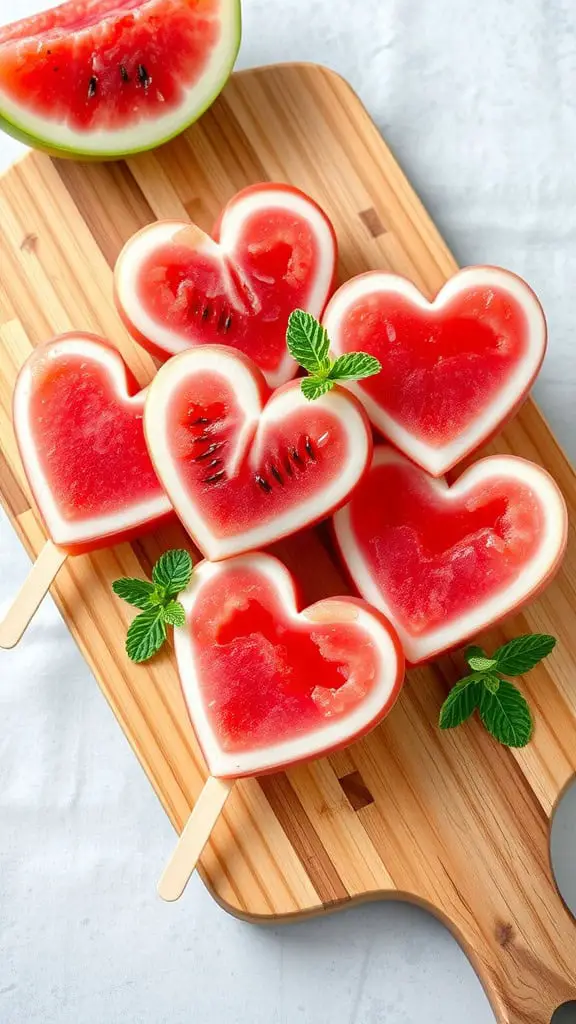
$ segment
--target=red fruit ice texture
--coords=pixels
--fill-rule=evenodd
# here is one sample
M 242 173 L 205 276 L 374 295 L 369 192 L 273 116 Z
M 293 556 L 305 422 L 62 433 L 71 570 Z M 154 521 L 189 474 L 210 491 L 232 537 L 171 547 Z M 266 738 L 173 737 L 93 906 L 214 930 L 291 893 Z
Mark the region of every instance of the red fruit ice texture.
M 336 262 L 336 239 L 331 223 L 317 204 L 299 190 L 283 184 L 267 184 L 248 187 L 232 198 L 223 211 L 212 238 L 194 224 L 163 220 L 143 229 L 128 242 L 117 261 L 115 273 L 115 295 L 120 312 L 132 335 L 162 360 L 195 345 L 210 343 L 228 344 L 240 350 L 257 364 L 271 387 L 276 387 L 295 376 L 298 367 L 286 349 L 286 332 L 289 313 L 299 307 L 320 318 L 332 288 Z
M 206 557 L 216 560 L 265 546 L 326 517 L 346 501 L 368 467 L 372 450 L 371 429 L 361 404 L 349 391 L 337 387 L 312 403 L 303 396 L 299 381 L 292 381 L 271 393 L 257 367 L 241 354 L 224 346 L 199 346 L 175 357 L 162 366 L 149 388 L 144 417 L 145 434 L 155 468 L 184 526 Z
M 394 275 L 380 272 L 364 274 L 345 283 L 331 299 L 323 319 L 335 355 L 359 349 L 378 357 L 383 367 L 378 375 L 346 385 L 362 400 L 374 426 L 401 451 L 435 477 L 443 474 L 492 436 L 515 413 L 526 396 L 540 368 L 546 347 L 546 325 L 542 308 L 529 286 L 515 275 L 495 267 L 471 267 L 458 272 L 430 304 L 410 281 Z
M 532 599 L 559 567 L 566 544 L 568 514 L 561 493 L 552 478 L 541 467 L 514 456 L 490 456 L 471 466 L 450 488 L 444 480 L 432 478 L 390 446 L 375 447 L 372 467 L 346 506 L 333 517 L 336 540 L 344 562 L 361 595 L 386 614 L 398 632 L 409 663 L 419 663 L 461 643 Z
M 203 562 L 195 567 L 190 585 L 180 597 L 186 611 L 186 627 L 175 631 L 175 647 L 180 677 L 189 712 L 212 776 L 234 778 L 268 772 L 329 753 L 354 741 L 374 727 L 391 709 L 400 691 L 405 672 L 401 646 L 392 627 L 380 613 L 356 598 L 329 597 L 301 611 L 294 579 L 282 563 L 270 555 L 255 552 L 217 563 Z
M 170 503 L 159 483 L 147 451 L 142 425 L 145 396 L 117 351 L 99 337 L 81 333 L 63 335 L 35 349 L 19 373 L 14 394 L 14 428 L 25 472 L 49 535 L 57 546 L 71 555 L 124 540 L 151 528 L 172 512 Z

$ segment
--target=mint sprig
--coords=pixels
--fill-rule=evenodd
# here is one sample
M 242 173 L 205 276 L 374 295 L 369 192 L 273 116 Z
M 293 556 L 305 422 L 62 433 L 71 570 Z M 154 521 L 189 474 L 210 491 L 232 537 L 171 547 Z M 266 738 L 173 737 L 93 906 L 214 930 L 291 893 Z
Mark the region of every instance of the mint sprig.
M 155 564 L 152 571 L 152 581 L 126 577 L 115 580 L 111 587 L 116 595 L 142 611 L 132 621 L 127 633 L 126 650 L 129 658 L 136 663 L 147 661 L 163 646 L 167 636 L 166 626 L 183 627 L 186 621 L 185 611 L 181 603 L 174 598 L 187 587 L 194 569 L 190 553 L 182 549 L 173 549 L 164 553 Z
M 550 654 L 557 642 L 553 636 L 542 634 L 529 634 L 516 638 L 501 647 L 490 657 L 479 646 L 470 646 L 464 654 L 472 672 L 454 685 L 440 710 L 439 725 L 441 729 L 455 728 L 465 722 L 477 709 L 484 725 L 490 734 L 501 743 L 510 747 L 525 747 L 532 737 L 534 725 L 530 708 L 525 698 L 517 687 L 502 675 L 515 676 L 524 674 Z
M 288 322 L 286 340 L 288 349 L 293 358 L 308 372 L 309 376 L 302 379 L 301 386 L 303 393 L 308 400 L 315 400 L 330 391 L 338 381 L 359 380 L 379 373 L 383 367 L 376 358 L 364 352 L 351 352 L 338 356 L 335 360 L 331 360 L 329 355 L 330 343 L 326 330 L 311 313 L 298 309 L 291 313 Z

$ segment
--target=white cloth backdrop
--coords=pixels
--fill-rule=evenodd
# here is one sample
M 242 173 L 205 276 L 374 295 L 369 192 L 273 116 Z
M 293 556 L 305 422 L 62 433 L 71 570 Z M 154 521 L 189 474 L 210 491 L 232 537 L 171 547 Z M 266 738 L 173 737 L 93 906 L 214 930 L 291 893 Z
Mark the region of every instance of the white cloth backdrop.
M 18 649 L 0 656 L 0 1022 L 10 1024 L 325 1024 L 489 1024 L 494 1017 L 470 965 L 445 929 L 421 911 L 399 905 L 374 905 L 296 926 L 263 929 L 237 922 L 218 909 L 196 878 L 179 905 L 164 906 L 155 895 L 155 882 L 175 836 L 95 683 L 49 599 Z M 550 320 L 550 352 L 536 394 L 572 459 L 576 457 L 576 363 L 574 333 L 576 313 L 576 7 L 573 0 L 307 0 L 244 0 L 244 39 L 239 66 L 294 60 L 325 62 L 350 80 L 390 143 L 461 263 L 494 262 L 522 273 L 541 295 Z M 0 615 L 29 565 L 4 516 L 0 520 Z M 565 894 L 576 907 L 576 872 L 567 845 L 576 832 L 576 798 L 556 829 L 557 858 Z M 0 21 L 6 22 L 42 8 L 42 0 L 1 0 Z M 0 137 L 0 162 L 3 167 L 20 152 L 18 145 Z

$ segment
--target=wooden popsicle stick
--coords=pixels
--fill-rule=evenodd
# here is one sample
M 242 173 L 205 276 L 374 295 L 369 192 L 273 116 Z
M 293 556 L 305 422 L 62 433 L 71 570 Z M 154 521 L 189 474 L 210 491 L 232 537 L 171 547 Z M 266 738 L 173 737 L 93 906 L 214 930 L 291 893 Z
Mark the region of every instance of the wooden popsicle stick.
M 7 649 L 14 647 L 19 641 L 67 557 L 66 553 L 56 546 L 51 540 L 47 540 L 31 569 L 6 616 L 0 624 L 0 648 Z
M 165 901 L 174 901 L 180 898 L 190 878 L 235 783 L 235 779 L 220 779 L 210 776 L 206 782 L 158 884 L 158 893 Z

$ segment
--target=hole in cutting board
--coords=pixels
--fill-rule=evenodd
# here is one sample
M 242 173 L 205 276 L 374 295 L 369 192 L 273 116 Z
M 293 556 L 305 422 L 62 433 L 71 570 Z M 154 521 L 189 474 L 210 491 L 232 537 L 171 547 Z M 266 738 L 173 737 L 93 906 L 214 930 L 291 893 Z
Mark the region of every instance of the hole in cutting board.
M 552 1018 L 551 1024 L 576 1024 L 576 1001 L 571 1001 L 558 1008 Z
M 550 850 L 552 867 L 557 887 L 564 901 L 572 914 L 576 917 L 576 860 L 573 853 L 576 848 L 576 778 L 565 791 L 557 806 L 553 817 L 550 836 Z M 572 1019 L 576 1023 L 576 1016 Z

